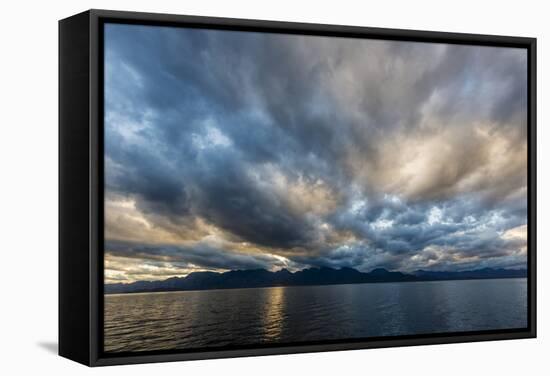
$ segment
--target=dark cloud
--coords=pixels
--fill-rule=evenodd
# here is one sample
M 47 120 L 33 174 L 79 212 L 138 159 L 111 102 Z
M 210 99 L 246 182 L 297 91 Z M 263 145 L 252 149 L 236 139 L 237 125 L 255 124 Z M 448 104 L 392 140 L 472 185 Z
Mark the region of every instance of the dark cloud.
M 284 267 L 289 266 L 272 255 L 262 254 L 245 254 L 236 252 L 204 243 L 198 243 L 192 246 L 151 245 L 116 242 L 107 242 L 105 247 L 107 257 L 113 256 L 144 260 L 160 261 L 186 267 L 191 267 L 197 265 L 204 268 L 213 269 L 229 269 L 234 270 L 257 269 L 262 268 L 269 269 L 273 267 Z
M 289 211 L 281 204 L 277 198 L 258 188 L 252 178 L 243 170 L 243 166 L 225 158 L 223 153 L 209 158 L 209 166 L 217 173 L 211 174 L 205 174 L 198 171 L 196 183 L 199 190 L 193 195 L 195 212 L 209 221 L 227 230 L 245 240 L 260 245 L 270 247 L 289 247 L 307 244 L 311 229 L 308 220 Z
M 246 243 L 246 252 L 211 247 L 199 242 L 193 247 L 174 245 L 160 247 L 136 244 L 115 248 L 126 257 L 168 257 L 174 262 L 188 262 L 207 268 L 252 268 L 279 265 L 274 253 L 300 265 L 350 266 L 365 269 L 381 266 L 392 268 L 461 268 L 472 265 L 516 265 L 526 258 L 518 253 L 526 239 L 503 239 L 503 233 L 526 223 L 526 52 L 516 49 L 183 29 L 112 24 L 105 27 L 106 194 L 130 200 L 148 227 L 174 233 L 176 228 L 200 219 L 231 244 Z

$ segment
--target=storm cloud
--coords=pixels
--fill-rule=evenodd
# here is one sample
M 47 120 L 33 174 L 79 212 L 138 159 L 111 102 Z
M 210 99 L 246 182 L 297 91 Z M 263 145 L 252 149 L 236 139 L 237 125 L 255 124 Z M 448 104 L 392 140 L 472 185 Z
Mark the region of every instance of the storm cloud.
M 105 189 L 106 277 L 108 281 L 162 278 L 202 270 L 305 268 L 311 266 L 352 267 L 365 272 L 379 266 L 394 270 L 462 270 L 483 267 L 526 267 L 527 183 L 527 54 L 522 49 L 358 39 L 114 24 L 105 25 Z

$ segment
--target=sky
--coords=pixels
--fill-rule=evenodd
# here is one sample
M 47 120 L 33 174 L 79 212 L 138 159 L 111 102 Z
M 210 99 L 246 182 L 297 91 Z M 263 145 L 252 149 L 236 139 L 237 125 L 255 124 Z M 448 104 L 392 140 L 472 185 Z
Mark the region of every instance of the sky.
M 350 267 L 366 272 L 376 268 L 409 272 L 421 269 L 455 271 L 483 268 L 526 268 L 527 249 L 527 53 L 525 49 L 176 28 L 172 27 L 109 24 L 105 25 L 105 279 L 107 283 L 165 279 L 198 271 L 222 271 L 239 269 L 298 270 L 310 267 Z

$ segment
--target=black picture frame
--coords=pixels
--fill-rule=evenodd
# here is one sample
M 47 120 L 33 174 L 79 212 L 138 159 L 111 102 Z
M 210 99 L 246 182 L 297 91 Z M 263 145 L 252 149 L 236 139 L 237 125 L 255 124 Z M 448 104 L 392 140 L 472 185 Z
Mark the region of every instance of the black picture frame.
M 536 39 L 532 38 L 361 27 L 190 16 L 99 10 L 90 10 L 59 21 L 59 355 L 90 366 L 265 355 L 450 343 L 527 338 L 536 338 Z M 210 349 L 202 351 L 163 351 L 107 354 L 102 351 L 103 337 L 103 86 L 103 26 L 104 22 L 178 26 L 182 27 L 331 36 L 392 40 L 525 48 L 528 53 L 528 321 L 527 329 L 401 336 L 351 340 L 298 343 L 286 346 L 281 345 Z

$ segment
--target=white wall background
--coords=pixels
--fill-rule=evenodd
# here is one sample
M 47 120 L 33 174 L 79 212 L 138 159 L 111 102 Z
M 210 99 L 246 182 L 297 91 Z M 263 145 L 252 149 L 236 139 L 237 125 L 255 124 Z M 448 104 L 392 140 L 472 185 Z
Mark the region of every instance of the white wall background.
M 550 150 L 544 148 L 549 145 L 548 114 L 545 104 L 549 104 L 550 29 L 545 1 L 465 0 L 448 2 L 435 0 L 312 1 L 286 0 L 269 1 L 219 0 L 170 1 L 118 0 L 32 2 L 20 0 L 3 3 L 0 38 L 0 104 L 0 286 L 1 290 L 0 321 L 0 373 L 4 375 L 43 373 L 62 375 L 100 374 L 105 375 L 216 375 L 297 375 L 301 373 L 321 375 L 352 373 L 425 375 L 542 374 L 550 369 L 550 341 L 549 306 L 550 272 L 546 274 L 549 258 L 546 252 L 549 245 L 550 205 L 547 193 L 550 189 Z M 321 23 L 527 36 L 539 38 L 538 75 L 538 135 L 539 192 L 538 203 L 539 339 L 525 340 L 399 348 L 177 363 L 172 363 L 90 369 L 55 355 L 57 338 L 57 36 L 57 20 L 89 8 L 97 8 Z

